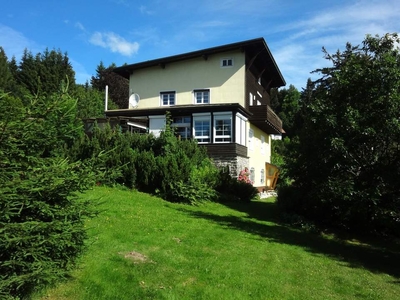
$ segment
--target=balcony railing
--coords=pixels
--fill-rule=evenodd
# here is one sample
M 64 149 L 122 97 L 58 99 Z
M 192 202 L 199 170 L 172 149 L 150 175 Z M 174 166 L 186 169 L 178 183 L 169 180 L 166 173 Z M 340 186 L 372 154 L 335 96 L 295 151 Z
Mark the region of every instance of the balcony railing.
M 249 119 L 250 122 L 254 124 L 261 129 L 270 134 L 282 134 L 283 130 L 282 125 L 282 121 L 276 114 L 269 105 L 257 105 L 253 106 L 249 106 L 249 111 L 253 114 Z

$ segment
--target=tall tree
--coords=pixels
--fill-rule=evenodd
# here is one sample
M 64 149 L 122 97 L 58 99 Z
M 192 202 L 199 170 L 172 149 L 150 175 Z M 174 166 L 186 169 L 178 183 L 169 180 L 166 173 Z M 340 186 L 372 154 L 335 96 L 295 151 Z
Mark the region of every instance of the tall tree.
M 26 49 L 25 50 L 18 68 L 17 75 L 17 81 L 28 90 L 30 94 L 35 95 L 39 94 L 48 95 L 60 89 L 60 87 L 63 81 L 67 81 L 71 91 L 73 91 L 75 87 L 75 74 L 66 52 L 64 54 L 59 50 L 51 50 L 45 49 L 44 53 L 37 53 L 34 57 L 31 52 Z
M 290 85 L 285 94 L 282 101 L 281 110 L 278 114 L 281 119 L 287 136 L 291 137 L 295 130 L 294 125 L 295 127 L 295 122 L 296 116 L 299 111 L 300 107 L 300 97 L 301 95 L 294 85 Z
M 399 234 L 400 230 L 400 153 L 400 52 L 398 47 L 399 39 L 397 34 L 388 34 L 382 37 L 368 35 L 360 46 L 353 46 L 347 43 L 345 51 L 330 54 L 324 49 L 325 56 L 333 66 L 317 70 L 323 77 L 309 85 L 303 96 L 305 103 L 302 108 L 303 126 L 300 132 L 298 146 L 292 154 L 292 160 L 289 166 L 289 174 L 294 180 L 294 184 L 280 195 L 278 201 L 286 205 L 297 212 L 319 221 L 346 228 L 365 229 Z
M 65 276 L 79 253 L 83 250 L 85 236 L 84 219 L 90 212 L 88 204 L 80 201 L 77 193 L 93 186 L 93 179 L 90 168 L 85 163 L 67 161 L 64 151 L 83 134 L 81 121 L 77 119 L 75 113 L 76 101 L 63 91 L 44 97 L 37 97 L 25 102 L 8 94 L 0 93 L 0 233 L 2 237 L 0 241 L 0 299 L 28 299 L 30 292 L 61 277 Z
M 113 62 L 109 67 L 105 68 L 103 62 L 100 62 L 96 69 L 96 76 L 92 76 L 91 81 L 91 85 L 96 89 L 104 93 L 106 85 L 108 85 L 109 96 L 112 101 L 117 104 L 119 108 L 128 108 L 129 82 L 128 80 L 118 74 L 113 72 L 116 66 Z
M 25 48 L 23 55 L 19 64 L 18 69 L 16 76 L 16 79 L 19 85 L 32 95 L 35 95 L 39 93 L 39 76 L 38 67 L 32 52 Z
M 7 91 L 10 89 L 11 83 L 13 79 L 9 64 L 8 59 L 4 50 L 1 46 L 0 48 L 0 90 Z

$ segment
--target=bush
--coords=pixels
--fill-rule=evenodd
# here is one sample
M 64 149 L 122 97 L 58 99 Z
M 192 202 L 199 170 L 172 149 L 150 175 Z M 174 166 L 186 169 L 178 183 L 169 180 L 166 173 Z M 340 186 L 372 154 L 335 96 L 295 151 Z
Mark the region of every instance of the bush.
M 174 130 L 169 125 L 170 120 L 167 116 L 167 125 L 158 138 L 150 134 L 124 133 L 118 128 L 112 128 L 108 125 L 102 129 L 96 127 L 91 138 L 84 137 L 77 141 L 73 148 L 69 153 L 72 160 L 89 160 L 93 162 L 93 169 L 96 174 L 97 181 L 107 185 L 123 185 L 129 188 L 136 188 L 142 191 L 159 195 L 170 201 L 181 201 L 194 204 L 194 193 L 189 193 L 190 189 L 200 189 L 204 191 L 196 201 L 202 201 L 202 197 L 212 199 L 208 195 L 215 185 L 217 178 L 217 171 L 208 157 L 205 149 L 197 145 L 196 141 L 190 140 L 179 140 L 174 134 Z M 188 186 L 182 187 L 183 182 Z
M 170 191 L 167 195 L 167 199 L 173 202 L 177 202 L 186 203 L 194 205 L 197 205 L 204 202 L 210 201 L 214 201 L 217 195 L 216 191 L 206 184 L 204 183 L 191 181 L 187 182 L 178 181 L 178 182 L 171 184 Z
M 221 201 L 234 201 L 249 202 L 257 197 L 258 191 L 249 181 L 244 173 L 241 175 L 247 178 L 242 180 L 238 180 L 230 176 L 229 172 L 226 168 L 221 168 L 219 175 L 219 181 L 217 187 L 216 185 L 216 190 L 219 192 Z
M 116 185 L 122 185 L 132 189 L 135 185 L 136 179 L 136 169 L 134 168 L 135 154 L 131 146 L 132 142 L 140 139 L 148 139 L 144 136 L 136 137 L 137 134 L 122 133 L 119 127 L 112 129 L 108 123 L 105 128 L 101 129 L 95 126 L 92 137 L 85 136 L 75 142 L 73 148 L 68 152 L 72 160 L 87 160 L 92 162 L 97 182 L 111 186 Z

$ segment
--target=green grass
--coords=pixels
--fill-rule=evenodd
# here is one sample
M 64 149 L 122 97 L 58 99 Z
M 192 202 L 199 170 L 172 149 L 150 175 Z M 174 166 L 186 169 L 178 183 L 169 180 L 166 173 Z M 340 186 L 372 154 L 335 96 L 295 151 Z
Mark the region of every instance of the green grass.
M 36 299 L 231 299 L 400 299 L 400 250 L 395 244 L 388 248 L 381 245 L 345 240 L 304 232 L 282 225 L 278 222 L 276 207 L 272 201 L 256 201 L 249 204 L 233 204 L 229 206 L 215 203 L 207 203 L 198 207 L 169 203 L 157 198 L 138 192 L 99 187 L 84 196 L 88 199 L 102 199 L 101 208 L 103 212 L 97 217 L 86 222 L 90 236 L 87 250 L 81 258 L 77 269 L 72 273 L 71 278 L 35 296 Z

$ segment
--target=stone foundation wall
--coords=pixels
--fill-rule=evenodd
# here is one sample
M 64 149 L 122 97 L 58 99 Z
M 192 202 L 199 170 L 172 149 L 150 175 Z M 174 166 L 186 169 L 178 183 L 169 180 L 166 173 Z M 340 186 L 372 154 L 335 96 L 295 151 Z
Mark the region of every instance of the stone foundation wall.
M 237 156 L 235 157 L 213 157 L 214 162 L 217 167 L 228 167 L 230 175 L 234 178 L 237 178 L 240 172 L 241 171 L 247 167 L 248 169 L 249 165 L 249 158 L 245 157 Z

